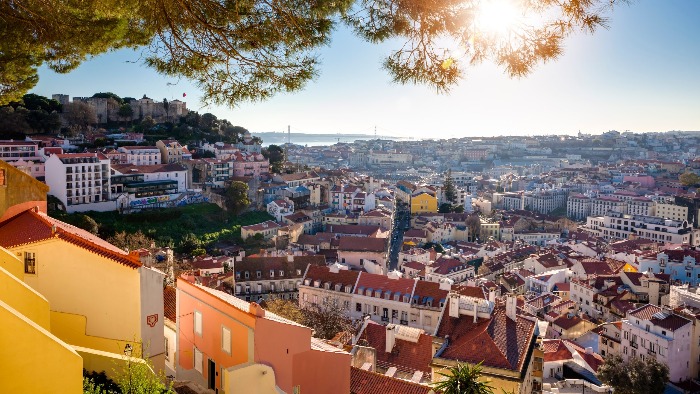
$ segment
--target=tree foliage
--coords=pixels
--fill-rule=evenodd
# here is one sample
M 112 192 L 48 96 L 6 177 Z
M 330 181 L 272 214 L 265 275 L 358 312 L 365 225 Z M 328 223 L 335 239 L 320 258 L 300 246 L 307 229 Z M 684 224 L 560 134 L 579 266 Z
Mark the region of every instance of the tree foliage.
M 466 219 L 465 223 L 469 231 L 469 236 L 471 240 L 475 240 L 480 234 L 481 220 L 478 214 L 472 214 Z
M 277 174 L 282 173 L 283 168 L 285 160 L 285 153 L 283 148 L 277 145 L 273 144 L 262 150 L 262 154 L 269 160 L 270 166 L 270 171 Z
M 250 201 L 248 197 L 248 186 L 246 183 L 238 181 L 233 181 L 226 189 L 225 193 L 226 205 L 227 209 L 235 214 L 239 214 L 250 205 Z
M 96 124 L 98 120 L 95 110 L 93 107 L 86 103 L 81 101 L 74 101 L 65 106 L 63 115 L 70 124 L 81 130 L 85 129 L 89 126 Z
M 643 360 L 637 357 L 631 357 L 628 361 L 624 361 L 619 355 L 608 355 L 605 359 L 605 363 L 597 370 L 597 375 L 600 380 L 614 389 L 616 394 L 659 394 L 664 392 L 665 386 L 669 379 L 668 375 L 669 371 L 668 366 L 657 361 L 652 357 L 648 357 Z
M 81 214 L 78 219 L 77 227 L 87 231 L 95 235 L 97 235 L 99 231 L 99 225 L 94 219 L 87 215 Z
M 340 332 L 353 332 L 354 328 L 345 310 L 335 303 L 331 302 L 321 305 L 310 305 L 303 308 L 298 305 L 295 301 L 275 298 L 265 302 L 265 309 L 286 318 L 311 328 L 314 332 L 314 336 L 323 339 L 330 339 Z
M 95 371 L 89 372 L 83 370 L 83 394 L 174 394 L 171 383 L 165 384 L 166 378 L 163 371 L 154 372 L 154 367 L 147 354 L 141 353 L 140 349 L 143 344 L 138 344 L 126 358 L 115 361 L 112 370 L 112 374 L 115 380 L 109 379 L 103 371 L 99 373 Z
M 112 237 L 107 239 L 108 242 L 124 250 L 128 250 L 130 251 L 143 248 L 151 248 L 151 246 L 155 241 L 140 231 L 133 233 L 129 233 L 125 231 L 115 233 Z
M 699 184 L 700 184 L 700 176 L 694 173 L 690 172 L 685 172 L 679 176 L 679 180 L 683 185 L 688 186 L 693 186 Z
M 202 89 L 205 103 L 236 105 L 242 102 L 267 99 L 277 93 L 299 90 L 319 73 L 318 49 L 329 43 L 332 31 L 339 21 L 346 23 L 361 37 L 370 42 L 405 41 L 385 59 L 384 66 L 397 83 L 424 83 L 445 92 L 462 78 L 466 66 L 489 60 L 503 67 L 510 76 L 525 76 L 537 63 L 554 59 L 562 53 L 563 40 L 575 31 L 591 32 L 607 25 L 606 12 L 624 0 L 533 0 L 522 2 L 523 13 L 541 20 L 538 24 L 518 20 L 506 34 L 494 34 L 482 28 L 479 19 L 485 0 L 407 1 L 379 0 L 282 0 L 278 1 L 254 0 L 231 1 L 209 0 L 190 2 L 175 0 L 107 0 L 83 2 L 17 0 L 0 3 L 0 12 L 3 22 L 0 26 L 0 105 L 17 99 L 38 83 L 37 69 L 44 64 L 58 73 L 70 72 L 89 57 L 120 48 L 141 48 L 145 63 L 164 75 L 189 78 Z
M 443 192 L 446 200 L 451 204 L 455 204 L 457 201 L 457 192 L 451 173 L 451 169 L 448 169 L 445 175 L 445 178 L 443 184 Z
M 444 394 L 493 394 L 493 389 L 487 382 L 479 381 L 482 372 L 481 363 L 474 365 L 466 363 L 458 363 L 456 366 L 452 367 L 446 372 L 437 372 L 444 378 L 434 383 L 435 390 Z

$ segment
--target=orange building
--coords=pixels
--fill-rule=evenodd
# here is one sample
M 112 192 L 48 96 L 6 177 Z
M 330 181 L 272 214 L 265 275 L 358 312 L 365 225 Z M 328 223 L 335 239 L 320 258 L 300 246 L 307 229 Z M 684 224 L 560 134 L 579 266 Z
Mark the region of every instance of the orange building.
M 350 389 L 350 354 L 313 337 L 311 329 L 264 310 L 258 304 L 246 302 L 226 293 L 179 279 L 177 283 L 177 315 L 178 337 L 176 367 L 178 380 L 191 380 L 222 393 L 266 393 L 281 390 L 286 393 L 348 393 Z

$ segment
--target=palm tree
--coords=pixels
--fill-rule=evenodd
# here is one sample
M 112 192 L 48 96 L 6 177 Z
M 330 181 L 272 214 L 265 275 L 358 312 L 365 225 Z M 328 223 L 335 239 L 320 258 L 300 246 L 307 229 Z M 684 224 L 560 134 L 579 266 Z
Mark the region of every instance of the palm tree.
M 486 382 L 479 381 L 482 370 L 481 363 L 474 365 L 464 363 L 460 363 L 455 366 L 450 368 L 448 373 L 439 372 L 445 379 L 435 383 L 435 390 L 444 394 L 493 394 L 493 388 Z

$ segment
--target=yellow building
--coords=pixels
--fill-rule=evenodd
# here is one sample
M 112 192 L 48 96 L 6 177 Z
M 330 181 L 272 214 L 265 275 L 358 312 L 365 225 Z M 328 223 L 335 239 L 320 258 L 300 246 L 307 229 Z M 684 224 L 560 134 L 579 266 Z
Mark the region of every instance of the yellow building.
M 35 208 L 18 213 L 0 223 L 0 246 L 6 248 L 17 261 L 11 264 L 14 275 L 20 275 L 28 288 L 45 298 L 50 308 L 45 328 L 62 341 L 74 348 L 80 348 L 80 353 L 85 359 L 87 353 L 96 352 L 108 358 L 123 354 L 127 344 L 134 348 L 142 341 L 157 371 L 164 369 L 163 286 L 163 274 L 156 270 L 143 266 L 135 255 L 130 255 L 122 250 L 85 231 L 52 218 Z
M 49 302 L 40 294 L 23 282 L 24 273 L 21 260 L 0 246 L 0 322 L 0 348 L 7 350 L 6 354 L 0 357 L 0 369 L 2 377 L 0 381 L 0 392 L 5 393 L 79 393 L 82 389 L 82 359 L 75 350 L 50 332 L 50 311 Z
M 412 196 L 411 201 L 411 214 L 430 213 L 437 213 L 438 209 L 438 201 L 436 196 L 423 192 L 416 195 Z

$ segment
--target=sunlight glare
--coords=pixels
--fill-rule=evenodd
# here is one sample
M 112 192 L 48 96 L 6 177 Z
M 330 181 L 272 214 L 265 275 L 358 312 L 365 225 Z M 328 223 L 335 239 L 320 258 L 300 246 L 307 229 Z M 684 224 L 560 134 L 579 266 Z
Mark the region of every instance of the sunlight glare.
M 501 36 L 506 35 L 515 25 L 519 18 L 519 10 L 513 0 L 482 0 L 479 5 L 476 20 L 476 25 L 479 31 L 486 34 L 491 34 Z

